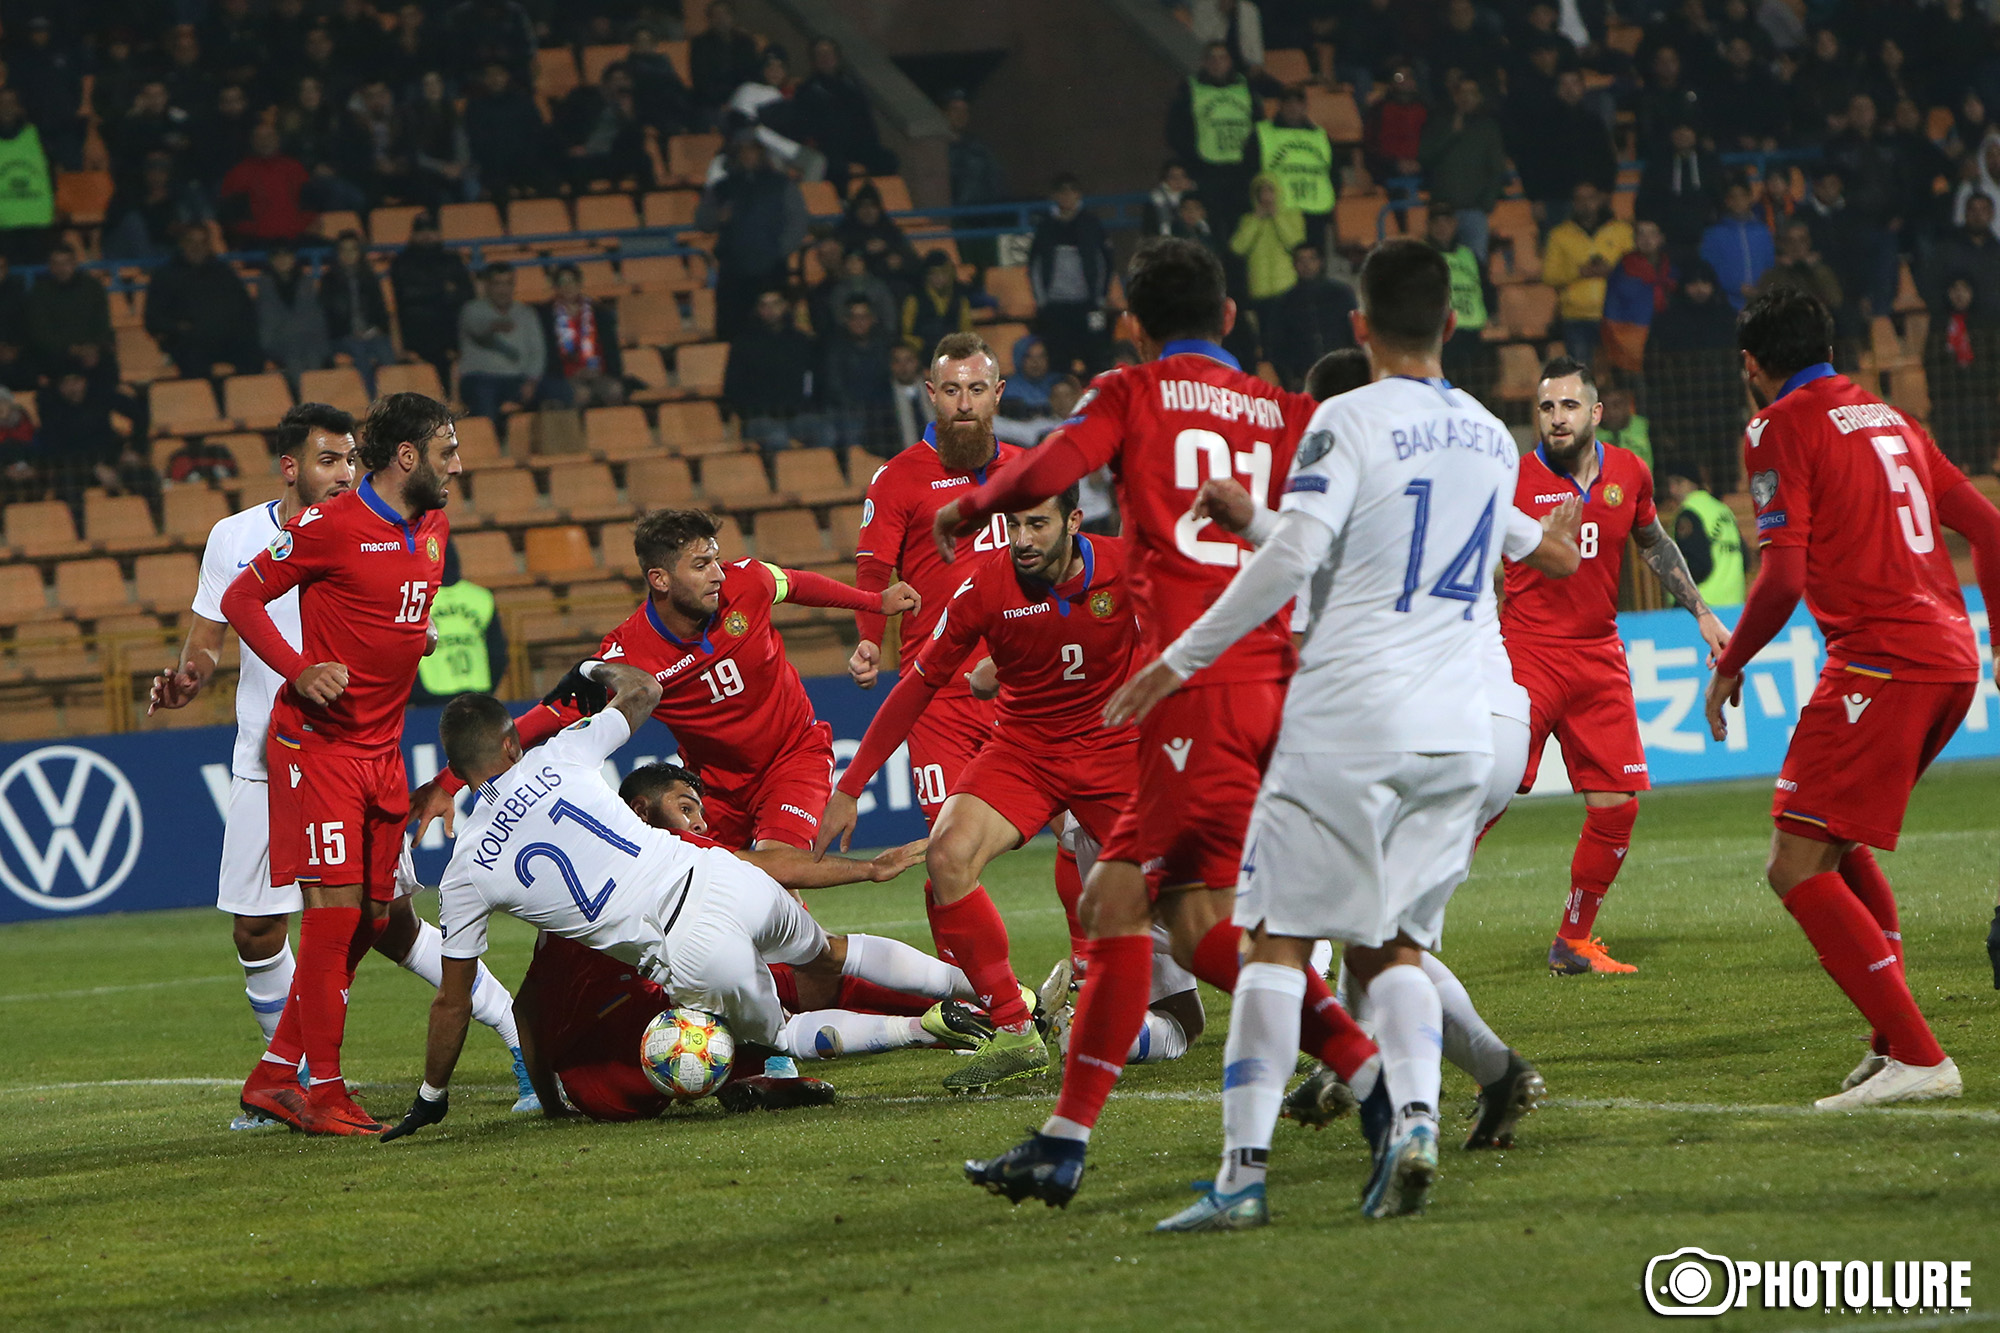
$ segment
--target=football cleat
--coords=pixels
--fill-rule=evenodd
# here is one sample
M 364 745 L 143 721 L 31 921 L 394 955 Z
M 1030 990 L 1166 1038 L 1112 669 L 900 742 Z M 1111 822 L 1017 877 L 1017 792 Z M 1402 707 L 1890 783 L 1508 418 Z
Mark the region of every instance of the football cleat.
M 999 1030 L 973 1055 L 943 1079 L 944 1088 L 959 1093 L 975 1093 L 1004 1082 L 1045 1073 L 1050 1063 L 1047 1048 L 1040 1033 L 1032 1025 L 1020 1033 Z
M 1361 1129 L 1372 1156 L 1377 1157 L 1383 1152 L 1395 1122 L 1395 1112 L 1387 1091 L 1387 1079 L 1378 1075 L 1374 1088 L 1366 1098 L 1360 1099 L 1358 1117 Z
M 1049 1037 L 1052 1023 L 1052 1012 L 1044 1005 L 1038 992 L 1017 981 L 1022 1002 L 1029 1011 L 1037 1031 L 1045 1040 Z
M 831 1084 L 815 1078 L 776 1079 L 758 1074 L 727 1082 L 715 1095 L 726 1112 L 743 1113 L 759 1110 L 772 1111 L 833 1104 L 836 1091 Z
M 261 1112 L 244 1110 L 238 1113 L 227 1125 L 227 1129 L 234 1132 L 255 1131 L 290 1127 L 286 1122 L 267 1115 Z
M 1329 1067 L 1319 1065 L 1285 1097 L 1280 1110 L 1281 1117 L 1293 1120 L 1303 1126 L 1319 1129 L 1355 1110 L 1359 1103 L 1349 1086 Z
M 371 1136 L 380 1134 L 385 1127 L 352 1101 L 344 1082 L 336 1080 L 317 1084 L 307 1093 L 299 1127 L 308 1134 L 343 1136 Z
M 520 1047 L 510 1048 L 513 1059 L 513 1071 L 517 1086 L 517 1099 L 510 1109 L 514 1114 L 536 1114 L 542 1110 L 541 1102 L 528 1075 Z
M 1384 1150 L 1379 1151 L 1360 1207 L 1364 1216 L 1377 1219 L 1422 1212 L 1438 1168 L 1436 1123 L 1427 1115 L 1408 1115 Z
M 1514 1129 L 1521 1119 L 1532 1112 L 1546 1095 L 1546 1084 L 1539 1072 L 1517 1052 L 1510 1050 L 1505 1073 L 1493 1082 L 1480 1088 L 1473 1112 L 1475 1124 L 1463 1147 L 1468 1150 L 1486 1148 L 1509 1148 L 1513 1145 Z
M 1066 1207 L 1079 1188 L 1085 1168 L 1086 1143 L 1032 1132 L 1028 1139 L 992 1159 L 966 1161 L 963 1168 L 968 1181 L 1016 1204 L 1027 1198 L 1038 1198 L 1050 1207 Z
M 1202 1192 L 1202 1198 L 1183 1210 L 1157 1223 L 1153 1229 L 1157 1232 L 1190 1232 L 1247 1230 L 1269 1225 L 1270 1217 L 1263 1183 L 1252 1184 L 1232 1194 L 1225 1195 L 1217 1192 L 1212 1181 L 1200 1181 L 1192 1187 Z
M 1066 954 L 1053 968 L 1037 993 L 1037 1010 L 1047 1016 L 1046 1035 L 1052 1040 L 1060 1040 L 1073 1018 L 1074 997 L 1078 987 L 1072 958 Z
M 1882 1068 L 1866 1081 L 1840 1093 L 1814 1101 L 1815 1109 L 1830 1111 L 1847 1111 L 1896 1103 L 1957 1097 L 1963 1094 L 1962 1078 L 1953 1060 L 1948 1057 L 1937 1065 L 1925 1067 L 1908 1065 L 1885 1056 Z
M 1870 1079 L 1882 1070 L 1888 1060 L 1888 1056 L 1871 1052 L 1846 1077 L 1841 1085 L 1843 1092 L 1854 1088 Z
M 924 1031 L 934 1037 L 940 1045 L 956 1050 L 974 1050 L 991 1040 L 995 1032 L 994 1026 L 983 1012 L 961 1001 L 948 999 L 938 1003 L 922 1015 L 920 1021 Z
M 1618 975 L 1634 973 L 1637 966 L 1620 962 L 1610 957 L 1601 938 L 1578 940 L 1557 936 L 1550 947 L 1548 961 L 1551 973 L 1557 975 L 1580 975 L 1585 974 Z
M 306 1100 L 293 1069 L 273 1062 L 259 1059 L 242 1090 L 240 1100 L 243 1116 L 273 1119 L 291 1128 L 300 1128 Z

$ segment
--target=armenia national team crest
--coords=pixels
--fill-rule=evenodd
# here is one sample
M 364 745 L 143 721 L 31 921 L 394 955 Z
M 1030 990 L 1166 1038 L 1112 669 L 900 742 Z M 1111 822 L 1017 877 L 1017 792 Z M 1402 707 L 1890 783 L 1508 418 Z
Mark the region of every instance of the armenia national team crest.
M 1116 611 L 1116 599 L 1109 589 L 1097 591 L 1091 594 L 1088 603 L 1091 614 L 1101 620 L 1109 620 Z
M 1624 493 L 1621 486 L 1617 483 L 1611 483 L 1606 486 L 1604 493 L 1605 503 L 1610 507 L 1615 508 L 1620 506 L 1624 497 Z
M 726 633 L 735 637 L 740 637 L 747 631 L 748 625 L 747 618 L 739 611 L 731 611 L 725 618 L 723 622 L 723 628 Z
M 440 551 L 438 539 L 434 534 L 426 539 L 426 552 L 428 560 L 437 561 L 440 557 Z

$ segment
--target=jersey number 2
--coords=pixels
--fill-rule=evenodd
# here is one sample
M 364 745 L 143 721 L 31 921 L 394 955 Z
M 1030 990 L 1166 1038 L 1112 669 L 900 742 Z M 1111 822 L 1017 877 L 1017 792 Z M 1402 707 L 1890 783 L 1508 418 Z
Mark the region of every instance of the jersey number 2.
M 1927 554 L 1934 550 L 1936 543 L 1930 504 L 1917 474 L 1907 461 L 1908 445 L 1899 434 L 1872 436 L 1870 441 L 1880 457 L 1892 493 L 1907 497 L 1908 503 L 1898 503 L 1896 509 L 1906 544 L 1914 554 Z
M 1233 472 L 1244 474 L 1253 503 L 1260 507 L 1267 504 L 1272 465 L 1272 446 L 1265 442 L 1256 442 L 1250 451 L 1232 454 L 1228 440 L 1216 431 L 1186 428 L 1176 436 L 1174 446 L 1175 488 L 1190 493 L 1189 505 L 1205 480 L 1229 480 Z M 1197 534 L 1208 521 L 1183 513 L 1174 526 L 1176 545 L 1181 554 L 1200 564 L 1236 568 L 1246 551 L 1238 543 L 1200 539 Z
M 1470 620 L 1487 572 L 1487 558 L 1494 522 L 1495 499 L 1491 496 L 1471 534 L 1430 589 L 1430 595 L 1466 603 L 1463 619 Z M 1430 512 L 1433 480 L 1420 478 L 1409 483 L 1404 493 L 1416 501 L 1411 542 L 1402 591 L 1394 606 L 1397 612 L 1410 612 L 1413 597 L 1419 590 Z
M 515 861 L 516 877 L 525 889 L 533 886 L 533 875 L 530 867 L 537 859 L 546 859 L 554 864 L 577 908 L 588 922 L 596 922 L 615 887 L 615 878 L 609 878 L 595 896 L 587 895 L 573 863 L 562 849 L 551 843 L 535 842 L 522 848 Z M 593 816 L 565 800 L 558 800 L 550 809 L 550 823 L 556 824 L 568 819 L 578 823 L 587 831 L 628 856 L 638 856 L 639 847 L 603 824 Z

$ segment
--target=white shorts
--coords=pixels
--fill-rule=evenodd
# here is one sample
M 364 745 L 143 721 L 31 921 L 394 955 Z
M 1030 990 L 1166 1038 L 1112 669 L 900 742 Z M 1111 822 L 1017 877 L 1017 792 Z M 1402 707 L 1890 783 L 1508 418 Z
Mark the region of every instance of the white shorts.
M 1482 830 L 1505 812 L 1515 795 L 1527 764 L 1530 735 L 1528 723 L 1496 712 L 1492 717 L 1493 763 L 1484 798 L 1478 817 L 1478 830 Z
M 296 884 L 275 888 L 270 884 L 268 783 L 264 781 L 232 776 L 220 862 L 217 908 L 240 916 L 265 917 L 288 915 L 302 910 L 302 895 Z
M 1249 823 L 1233 921 L 1246 929 L 1263 924 L 1270 933 L 1310 939 L 1328 938 L 1375 948 L 1403 934 L 1422 948 L 1435 949 L 1440 941 L 1445 906 L 1468 870 L 1479 810 L 1487 790 L 1493 757 L 1487 754 L 1327 753 L 1278 753 L 1268 770 Z
M 783 887 L 762 871 L 721 849 L 704 849 L 709 859 L 707 882 L 666 936 L 666 976 L 655 976 L 678 1005 L 721 1015 L 737 1038 L 773 1047 L 786 1020 L 768 964 L 804 965 L 819 957 L 829 944 L 825 931 Z

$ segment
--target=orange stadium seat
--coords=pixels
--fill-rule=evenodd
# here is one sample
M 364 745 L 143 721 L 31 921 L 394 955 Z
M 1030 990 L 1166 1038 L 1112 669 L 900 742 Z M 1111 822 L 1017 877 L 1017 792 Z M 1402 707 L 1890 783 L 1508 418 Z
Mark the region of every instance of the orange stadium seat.
M 652 293 L 679 293 L 693 290 L 700 280 L 683 257 L 670 255 L 629 256 L 620 261 L 620 276 L 637 291 Z
M 275 460 L 263 435 L 255 433 L 230 433 L 210 437 L 206 442 L 209 446 L 223 449 L 230 453 L 236 464 L 240 477 L 245 480 L 272 477 L 276 469 Z
M 425 210 L 415 205 L 394 205 L 375 208 L 369 213 L 367 230 L 372 244 L 380 246 L 402 246 L 408 242 L 412 220 Z
M 567 582 L 576 577 L 598 574 L 601 570 L 584 527 L 572 524 L 530 528 L 525 535 L 525 561 L 528 572 L 545 582 L 550 581 Z
M 987 269 L 985 280 L 986 291 L 998 304 L 1002 318 L 1009 320 L 1031 320 L 1037 310 L 1026 266 L 996 267 Z
M 199 563 L 196 556 L 188 552 L 140 556 L 134 563 L 134 590 L 137 602 L 151 610 L 158 612 L 177 612 L 186 607 L 193 596 L 199 576 Z
M 583 414 L 585 440 L 590 451 L 608 459 L 616 460 L 639 457 L 655 451 L 657 447 L 642 409 L 635 405 L 589 408 Z
M 300 377 L 300 397 L 302 401 L 314 401 L 327 403 L 360 417 L 365 417 L 369 407 L 369 399 L 358 371 L 352 365 L 303 372 Z
M 507 235 L 514 236 L 560 235 L 572 231 L 572 223 L 567 203 L 559 198 L 520 199 L 509 205 L 507 216 Z
M 1499 288 L 1498 322 L 1515 337 L 1534 339 L 1546 338 L 1557 311 L 1557 294 L 1554 288 L 1542 283 L 1520 283 Z
M 579 260 L 577 264 L 585 295 L 593 299 L 618 298 L 628 293 L 629 285 L 618 273 L 611 259 Z
M 738 521 L 730 515 L 719 516 L 719 527 L 717 538 L 720 558 L 726 562 L 748 558 L 749 552 Z
M 670 396 L 673 392 L 663 359 L 657 348 L 645 347 L 624 348 L 623 354 L 624 370 L 628 377 L 639 381 L 645 387 L 627 394 L 630 402 L 637 403 L 654 403 Z
M 198 548 L 204 546 L 211 528 L 229 513 L 227 501 L 219 490 L 197 485 L 177 485 L 165 490 L 163 496 L 162 534 L 176 544 Z
M 93 226 L 103 223 L 115 187 L 111 172 L 96 170 L 57 171 L 55 183 L 55 207 L 68 226 Z
M 121 327 L 113 329 L 120 374 L 126 380 L 137 385 L 172 377 L 178 373 L 143 327 Z
M 497 530 L 455 532 L 451 539 L 458 554 L 463 577 L 476 584 L 490 588 L 504 588 L 518 586 L 532 581 L 530 576 L 523 572 L 507 535 Z
M 293 405 L 291 391 L 283 375 L 276 373 L 234 375 L 224 383 L 224 414 L 248 430 L 274 430 L 283 416 Z
M 762 457 L 754 452 L 740 452 L 732 454 L 719 454 L 704 458 L 702 465 L 702 489 L 709 503 L 731 509 L 764 507 L 773 503 L 774 498 Z
M 681 388 L 685 392 L 698 397 L 715 398 L 720 396 L 728 352 L 728 343 L 684 344 L 676 353 L 676 367 Z
M 753 524 L 753 536 L 758 559 L 788 567 L 817 564 L 826 560 L 828 554 L 822 533 L 810 510 L 799 508 L 766 511 L 755 516 Z
M 1498 349 L 1499 371 L 1495 393 L 1503 402 L 1530 402 L 1538 386 L 1541 360 L 1536 348 L 1529 344 L 1516 343 L 1502 346 Z
M 61 613 L 48 605 L 48 596 L 38 567 L 28 563 L 0 564 L 0 624 L 13 625 L 29 621 L 46 619 Z
M 612 65 L 624 60 L 629 53 L 629 46 L 619 43 L 586 46 L 583 50 L 581 66 L 582 82 L 593 87 L 602 81 L 605 71 Z
M 639 227 L 639 216 L 630 197 L 622 194 L 580 196 L 576 201 L 576 230 L 586 232 L 635 230 Z
M 84 639 L 80 628 L 68 620 L 34 624 L 17 633 L 10 673 L 15 680 L 59 681 L 87 679 L 99 674 L 98 658 Z
M 836 452 L 828 447 L 787 450 L 776 455 L 776 491 L 782 495 L 794 497 L 799 504 L 812 506 L 851 501 L 860 497 L 864 488 L 849 483 L 841 468 Z
M 203 379 L 156 381 L 148 386 L 148 397 L 153 434 L 204 435 L 225 432 L 232 429 L 233 423 L 222 417 L 209 382 Z
M 667 164 L 670 177 L 677 184 L 699 186 L 703 184 L 710 165 L 723 146 L 722 138 L 718 133 L 672 135 L 668 140 Z
M 516 412 L 504 418 L 507 451 L 510 457 L 524 463 L 532 462 L 536 450 L 539 414 L 531 412 Z
M 464 242 L 504 237 L 505 231 L 497 206 L 490 202 L 479 201 L 444 204 L 437 212 L 441 237 L 447 243 Z
M 1363 136 L 1363 119 L 1351 91 L 1307 88 L 1307 113 L 1310 120 L 1325 130 L 1332 141 L 1339 144 L 1359 144 Z
M 107 557 L 66 562 L 56 565 L 55 598 L 57 606 L 81 619 L 131 610 L 132 595 L 116 560 Z M 192 580 L 183 592 L 183 599 L 192 597 L 193 585 Z
M 552 507 L 572 521 L 594 521 L 627 516 L 632 507 L 620 498 L 610 470 L 605 464 L 596 462 L 570 462 L 552 466 L 549 470 L 549 499 Z
M 651 228 L 678 227 L 692 227 L 701 196 L 697 190 L 650 191 L 642 199 L 642 213 L 644 226 Z
M 579 85 L 579 73 L 574 56 L 568 46 L 543 47 L 536 52 L 534 92 L 537 97 L 552 103 L 560 100 Z
M 284 482 L 274 474 L 259 477 L 240 479 L 228 485 L 234 496 L 233 503 L 239 510 L 281 499 L 285 491 Z
M 1306 52 L 1295 48 L 1279 49 L 1266 49 L 1264 72 L 1279 83 L 1287 86 L 1302 85 L 1312 81 L 1314 74 L 1310 60 Z
M 843 560 L 852 560 L 856 558 L 859 535 L 864 515 L 864 507 L 858 504 L 848 504 L 834 507 L 829 513 L 828 531 L 834 555 Z
M 691 507 L 695 502 L 695 489 L 689 465 L 684 458 L 654 455 L 635 459 L 628 465 L 626 473 L 626 493 L 636 507 L 642 509 Z
M 507 526 L 538 522 L 554 517 L 543 503 L 536 489 L 532 474 L 522 469 L 485 470 L 471 481 L 470 507 L 485 523 Z
M 428 362 L 418 361 L 411 363 L 397 363 L 378 367 L 376 371 L 376 386 L 379 397 L 402 392 L 414 392 L 439 400 L 446 399 L 446 393 L 435 368 Z
M 686 40 L 658 42 L 658 48 L 671 62 L 683 84 L 692 85 L 690 43 Z M 698 35 L 699 30 L 705 30 L 705 13 L 683 18 L 683 29 L 689 36 Z
M 356 212 L 345 210 L 335 210 L 321 213 L 317 224 L 320 236 L 330 240 L 336 239 L 345 231 L 354 231 L 366 239 L 367 235 L 363 218 Z
M 600 544 L 604 566 L 609 572 L 629 578 L 639 578 L 641 573 L 633 543 L 633 530 L 635 525 L 631 522 L 607 523 L 600 531 Z
M 809 216 L 815 218 L 839 217 L 843 211 L 842 201 L 836 188 L 830 181 L 801 182 L 800 190 Z
M 11 503 L 5 510 L 6 543 L 17 558 L 38 559 L 82 554 L 90 548 L 78 537 L 70 507 L 59 500 Z
M 631 346 L 665 344 L 681 340 L 683 332 L 682 314 L 679 305 L 672 293 L 647 288 L 621 299 L 618 305 L 620 341 Z
M 740 441 L 733 439 L 724 424 L 718 406 L 712 401 L 665 402 L 659 407 L 658 437 L 663 447 L 671 452 L 688 457 L 698 457 L 713 453 L 734 452 L 742 447 Z M 682 348 L 683 356 L 690 349 Z
M 502 453 L 499 438 L 490 419 L 482 416 L 470 416 L 457 419 L 454 423 L 460 445 L 460 459 L 462 467 L 468 472 L 482 469 L 519 467 L 523 460 L 510 457 Z
M 138 495 L 109 496 L 100 494 L 87 494 L 84 503 L 85 538 L 95 550 L 113 553 L 129 553 L 164 549 L 167 544 L 156 531 L 150 509 L 145 498 Z
M 891 212 L 906 212 L 912 210 L 914 206 L 905 181 L 898 175 L 872 177 L 871 181 L 881 198 L 885 210 Z
M 514 264 L 513 273 L 515 280 L 515 298 L 517 302 L 536 306 L 547 301 L 554 296 L 552 269 L 536 263 L 523 262 Z

